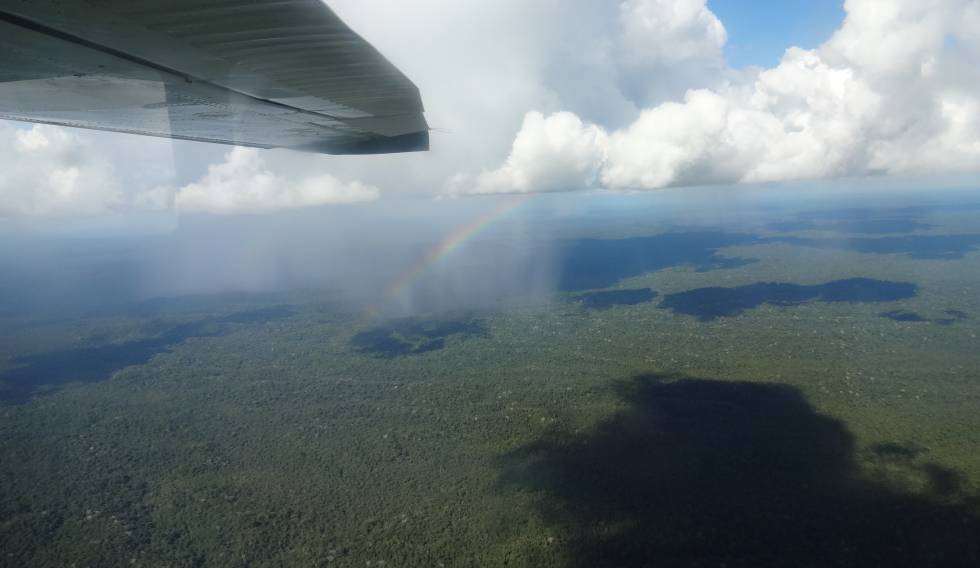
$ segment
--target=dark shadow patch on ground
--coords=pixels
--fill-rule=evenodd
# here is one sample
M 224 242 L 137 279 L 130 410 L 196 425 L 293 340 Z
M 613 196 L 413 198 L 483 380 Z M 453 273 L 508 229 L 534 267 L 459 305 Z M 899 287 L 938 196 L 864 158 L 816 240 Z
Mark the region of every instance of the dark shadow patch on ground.
M 852 209 L 832 211 L 801 213 L 792 220 L 770 223 L 766 225 L 767 229 L 783 232 L 807 231 L 811 230 L 861 234 L 897 234 L 932 229 L 935 225 L 914 219 L 926 211 L 914 208 L 894 211 L 878 211 L 867 209 Z
M 580 302 L 583 308 L 593 310 L 606 310 L 618 305 L 634 305 L 649 302 L 659 294 L 648 287 L 639 289 L 630 289 L 590 292 L 579 295 L 574 299 Z
M 944 310 L 944 314 L 952 317 L 932 318 L 927 318 L 915 312 L 900 310 L 881 312 L 879 315 L 886 318 L 901 322 L 920 323 L 931 323 L 939 325 L 947 326 L 968 317 L 964 312 L 957 310 Z
M 483 337 L 489 334 L 485 324 L 477 319 L 450 320 L 409 317 L 392 320 L 356 334 L 351 340 L 352 347 L 355 351 L 382 357 L 392 357 L 417 354 L 439 350 L 445 347 L 445 340 L 453 336 L 465 339 L 471 337 Z
M 904 254 L 916 259 L 929 259 L 952 260 L 958 259 L 980 248 L 980 234 L 965 234 L 963 235 L 923 235 L 869 238 L 817 238 L 786 236 L 769 239 L 770 242 L 779 242 L 796 246 L 824 249 L 836 249 L 878 254 Z
M 915 312 L 900 310 L 895 310 L 893 311 L 888 311 L 880 313 L 879 315 L 886 318 L 901 322 L 927 322 L 931 321 Z
M 704 287 L 666 295 L 658 306 L 679 313 L 698 317 L 702 321 L 738 315 L 744 311 L 765 304 L 781 306 L 792 306 L 811 301 L 834 302 L 884 302 L 910 298 L 917 294 L 917 286 L 913 283 L 885 281 L 866 278 L 853 278 L 833 281 L 818 285 L 806 285 L 764 282 L 735 287 Z
M 534 492 L 543 517 L 555 529 L 557 552 L 566 566 L 726 566 L 731 567 L 806 566 L 980 566 L 980 498 L 966 492 L 957 473 L 936 464 L 908 465 L 910 474 L 926 480 L 924 493 L 917 494 L 857 465 L 854 438 L 840 421 L 816 413 L 797 389 L 784 385 L 642 375 L 619 388 L 625 408 L 590 431 L 572 434 L 552 433 L 504 457 L 502 484 Z
M 230 311 L 249 305 L 273 305 L 279 303 L 279 298 L 276 294 L 260 292 L 222 292 L 220 293 L 195 294 L 155 297 L 123 305 L 90 310 L 85 315 L 89 317 L 104 317 L 116 315 L 129 316 L 136 316 L 144 318 L 161 317 L 173 317 L 183 315 L 203 314 Z
M 807 231 L 831 231 L 837 233 L 854 233 L 870 235 L 883 235 L 899 233 L 908 233 L 930 229 L 936 226 L 909 219 L 867 219 L 826 222 L 822 223 L 807 219 L 795 221 L 783 221 L 767 224 L 766 228 L 775 231 L 784 232 Z
M 677 266 L 691 266 L 700 271 L 737 267 L 756 262 L 752 259 L 730 258 L 717 254 L 719 249 L 731 246 L 754 244 L 760 242 L 758 235 L 709 231 L 705 232 L 683 232 L 667 233 L 653 236 L 621 239 L 582 239 L 563 242 L 557 251 L 558 286 L 561 291 L 576 291 L 607 288 L 626 278 Z
M 47 390 L 69 382 L 95 382 L 108 379 L 116 372 L 128 366 L 147 364 L 153 356 L 164 352 L 190 338 L 220 336 L 234 329 L 228 324 L 261 324 L 287 318 L 295 313 L 287 307 L 280 306 L 237 312 L 226 316 L 211 318 L 164 328 L 158 335 L 149 338 L 97 346 L 69 349 L 20 357 L 13 359 L 15 367 L 0 376 L 0 382 L 5 384 L 0 390 L 0 404 L 18 404 L 26 402 L 40 389 Z
M 900 460 L 912 460 L 927 452 L 927 449 L 919 445 L 910 442 L 892 441 L 887 441 L 874 444 L 868 447 L 868 450 L 874 458 L 889 461 Z

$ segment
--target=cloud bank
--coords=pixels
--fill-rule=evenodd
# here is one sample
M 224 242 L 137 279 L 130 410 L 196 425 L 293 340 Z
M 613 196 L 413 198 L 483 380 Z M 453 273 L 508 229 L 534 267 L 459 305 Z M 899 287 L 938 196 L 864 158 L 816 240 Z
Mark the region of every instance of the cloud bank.
M 19 128 L 12 123 L 0 121 L 0 217 L 72 215 L 77 216 L 89 216 L 107 213 L 121 206 L 123 200 L 113 163 L 71 130 L 43 125 L 36 125 L 30 128 Z
M 670 101 L 646 108 L 626 127 L 610 130 L 565 113 L 528 113 L 504 163 L 474 176 L 456 176 L 448 191 L 484 193 L 564 190 L 585 187 L 616 189 L 653 189 L 671 186 L 808 179 L 879 174 L 930 174 L 976 171 L 980 162 L 980 77 L 970 70 L 978 55 L 980 2 L 973 0 L 848 0 L 844 24 L 826 43 L 814 50 L 789 48 L 776 68 L 756 71 L 741 81 L 729 81 L 720 87 L 688 90 L 681 101 Z M 684 18 L 694 45 L 681 43 L 679 54 L 708 54 L 726 38 L 712 17 Z M 648 8 L 646 17 L 623 19 L 625 37 L 636 22 L 669 37 L 675 12 L 661 2 L 638 2 L 623 3 L 624 14 L 636 3 Z M 676 2 L 677 6 L 690 8 L 691 2 Z
M 378 198 L 379 190 L 356 181 L 345 183 L 328 174 L 321 174 L 292 179 L 284 178 L 267 169 L 260 151 L 253 148 L 236 147 L 226 154 L 224 162 L 210 166 L 206 175 L 198 181 L 182 187 L 176 192 L 175 203 L 178 211 L 191 213 L 236 214 L 250 214 L 304 207 L 374 200 Z
M 0 123 L 0 217 L 92 217 L 140 211 L 176 211 L 184 213 L 237 214 L 253 214 L 305 207 L 376 200 L 380 194 L 378 188 L 355 181 L 344 182 L 327 173 L 307 173 L 304 169 L 289 175 L 278 174 L 269 169 L 261 151 L 251 148 L 234 147 L 226 153 L 223 161 L 209 166 L 206 174 L 196 181 L 180 187 L 172 186 L 172 176 L 137 176 L 135 171 L 119 172 L 124 166 L 109 158 L 114 152 L 105 152 L 110 146 L 97 144 L 90 134 L 83 131 L 46 125 L 17 126 L 13 123 Z M 143 153 L 144 163 L 129 164 L 133 171 L 159 160 L 150 157 L 161 151 L 170 149 L 157 147 L 154 152 Z

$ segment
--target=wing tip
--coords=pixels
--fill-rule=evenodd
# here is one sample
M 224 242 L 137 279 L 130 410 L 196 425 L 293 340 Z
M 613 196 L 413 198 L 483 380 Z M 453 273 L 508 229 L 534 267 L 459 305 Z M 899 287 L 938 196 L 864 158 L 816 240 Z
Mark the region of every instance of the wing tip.
M 290 149 L 309 152 L 337 155 L 361 155 L 414 152 L 428 151 L 430 146 L 428 130 L 392 136 L 378 136 L 359 142 L 338 144 L 330 141 L 319 142 L 292 147 Z

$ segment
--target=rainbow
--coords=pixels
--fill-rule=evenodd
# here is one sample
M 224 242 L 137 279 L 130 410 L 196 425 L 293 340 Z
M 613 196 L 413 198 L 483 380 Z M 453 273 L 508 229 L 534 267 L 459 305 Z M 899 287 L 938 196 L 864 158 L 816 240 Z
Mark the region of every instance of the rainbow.
M 444 238 L 433 248 L 391 282 L 385 291 L 384 302 L 397 298 L 431 267 L 451 257 L 461 246 L 530 199 L 531 194 L 520 194 L 509 197 L 496 207 L 456 229 Z

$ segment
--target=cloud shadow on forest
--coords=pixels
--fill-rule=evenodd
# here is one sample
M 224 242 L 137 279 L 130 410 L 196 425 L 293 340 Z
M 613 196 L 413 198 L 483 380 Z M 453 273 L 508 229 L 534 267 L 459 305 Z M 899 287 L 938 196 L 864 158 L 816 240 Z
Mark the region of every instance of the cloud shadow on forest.
M 429 319 L 414 317 L 393 319 L 356 334 L 351 338 L 351 345 L 354 351 L 386 358 L 408 355 L 414 355 L 444 349 L 446 339 L 455 336 L 462 339 L 487 336 L 488 332 L 485 324 L 478 319 L 471 318 L 457 319 Z
M 852 278 L 833 281 L 817 285 L 763 282 L 734 287 L 704 287 L 666 295 L 659 304 L 660 308 L 668 309 L 677 313 L 694 316 L 703 321 L 709 321 L 717 318 L 735 316 L 747 310 L 766 304 L 781 306 L 793 306 L 812 301 L 831 302 L 866 303 L 888 302 L 914 297 L 917 293 L 917 286 L 911 283 L 886 281 L 867 278 Z
M 550 433 L 502 458 L 502 485 L 535 491 L 538 506 L 557 537 L 554 543 L 567 566 L 967 566 L 980 564 L 980 498 L 966 490 L 962 479 L 954 470 L 913 458 L 917 455 L 879 444 L 893 465 L 922 480 L 923 493 L 913 494 L 900 482 L 858 466 L 854 437 L 839 420 L 818 414 L 795 387 L 783 385 L 644 375 L 619 385 L 625 408 L 588 432 Z
M 968 253 L 980 249 L 980 234 L 955 234 L 953 235 L 914 235 L 871 238 L 818 238 L 787 236 L 768 239 L 773 242 L 779 242 L 796 246 L 812 248 L 846 250 L 874 254 L 903 254 L 915 259 L 954 260 L 962 258 Z
M 147 364 L 156 354 L 169 352 L 171 348 L 190 338 L 199 337 L 213 337 L 226 334 L 233 329 L 229 324 L 245 325 L 266 323 L 287 318 L 295 313 L 284 305 L 243 311 L 220 317 L 207 318 L 174 326 L 153 337 L 117 343 L 68 349 L 18 357 L 13 360 L 15 366 L 0 376 L 0 383 L 6 383 L 0 390 L 0 404 L 20 404 L 28 401 L 41 388 L 46 390 L 71 382 L 96 382 L 108 379 L 116 372 L 128 366 Z
M 691 266 L 700 271 L 739 267 L 756 261 L 751 259 L 725 257 L 718 254 L 720 248 L 759 243 L 758 235 L 712 231 L 700 232 L 673 232 L 653 236 L 618 239 L 577 239 L 562 243 L 556 251 L 558 271 L 558 288 L 562 291 L 577 291 L 606 288 L 618 283 L 622 279 L 677 266 Z
M 883 312 L 878 315 L 898 322 L 911 323 L 931 323 L 944 326 L 948 326 L 960 321 L 968 318 L 967 314 L 959 310 L 952 309 L 948 309 L 943 311 L 946 317 L 930 318 L 925 317 L 915 312 L 903 310 L 895 310 Z
M 906 207 L 897 209 L 885 210 L 858 208 L 823 211 L 810 211 L 798 214 L 792 219 L 769 223 L 765 228 L 781 232 L 812 231 L 821 231 L 862 234 L 900 234 L 935 228 L 935 225 L 920 220 L 922 216 L 929 212 L 929 208 L 917 207 Z

